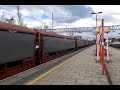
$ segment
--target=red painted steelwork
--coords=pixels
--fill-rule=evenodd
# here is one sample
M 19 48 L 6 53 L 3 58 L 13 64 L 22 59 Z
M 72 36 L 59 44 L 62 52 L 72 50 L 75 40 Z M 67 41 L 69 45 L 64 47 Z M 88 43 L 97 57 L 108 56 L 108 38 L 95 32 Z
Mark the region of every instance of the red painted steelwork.
M 39 51 L 38 53 L 39 57 L 38 55 L 39 59 L 39 62 L 42 63 L 42 37 L 40 32 L 38 32 L 38 42 L 39 48 L 38 52 Z
M 77 50 L 77 39 L 75 39 L 75 50 Z
M 4 79 L 5 78 L 6 78 L 5 72 L 4 71 L 0 71 L 0 80 Z
M 53 55 L 49 56 L 44 54 L 43 49 L 43 36 L 57 37 L 60 38 L 65 38 L 73 40 L 76 40 L 74 38 L 62 35 L 61 35 L 51 32 L 40 31 L 38 32 L 39 36 L 38 34 L 39 43 L 38 41 L 39 45 L 39 53 L 40 51 L 39 55 L 40 59 L 40 64 L 44 63 L 53 59 L 57 58 L 63 55 L 66 55 L 64 54 L 68 52 L 67 51 L 63 54 L 61 55 L 61 53 L 60 53 Z
M 102 65 L 102 75 L 104 75 L 104 19 L 102 19 L 102 38 L 101 36 L 102 43 L 102 47 L 101 45 L 102 49 L 102 53 L 101 51 L 102 55 L 101 59 Z
M 4 30 L 8 30 L 9 32 L 9 30 L 14 31 L 26 33 L 37 34 L 37 32 L 33 30 L 26 27 L 24 27 L 20 26 L 7 23 L 1 22 L 0 23 L 0 29 Z
M 66 36 L 54 33 L 55 32 L 51 32 L 39 31 L 42 35 L 47 36 L 57 37 L 70 39 L 75 39 L 72 37 Z
M 60 53 L 53 55 L 50 56 L 43 54 L 42 59 L 42 63 L 41 64 L 49 61 L 57 58 L 61 56 L 63 56 L 74 51 L 75 50 L 70 50 L 72 51 L 68 51 Z
M 0 80 L 1 80 L 5 78 L 9 77 L 16 74 L 28 69 L 34 67 L 35 65 L 35 56 L 31 56 L 33 57 L 30 57 L 22 59 L 22 63 L 24 64 L 19 65 L 9 68 L 8 69 L 7 64 L 5 64 L 5 68 L 4 69 L 0 71 Z
M 19 65 L 11 68 L 7 68 L 6 73 L 5 71 L 6 77 L 9 77 L 22 71 L 22 65 Z
M 53 37 L 64 38 L 68 39 L 75 40 L 75 38 L 62 35 L 57 34 L 55 33 L 49 32 L 39 31 L 35 31 L 31 29 L 24 27 L 19 26 L 6 23 L 0 22 L 0 29 L 3 30 L 10 31 L 8 30 L 12 31 L 16 31 L 18 32 L 29 33 L 35 35 L 37 39 L 36 41 L 35 42 L 35 48 L 36 46 L 36 42 L 37 40 L 38 44 L 38 50 L 36 55 L 38 55 L 38 57 L 37 57 L 39 60 L 40 64 L 44 63 L 59 57 L 74 51 L 74 49 L 72 50 L 61 52 L 59 52 L 53 55 L 49 56 L 47 56 L 47 55 L 43 53 L 43 36 L 48 36 Z M 18 63 L 20 64 L 18 65 L 15 63 L 17 66 L 9 67 L 8 69 L 7 65 L 8 66 L 6 62 L 5 67 L 4 65 L 3 69 L 0 70 L 0 80 L 13 75 L 28 69 L 34 67 L 36 63 L 36 56 L 30 56 L 32 57 L 28 57 L 20 60 L 22 62 Z M 75 47 L 77 45 L 77 41 L 76 43 Z M 34 55 L 36 52 L 35 50 L 35 52 Z
M 31 57 L 30 57 L 23 59 L 22 60 L 23 66 L 22 64 L 23 70 L 26 70 L 35 66 L 35 56 Z

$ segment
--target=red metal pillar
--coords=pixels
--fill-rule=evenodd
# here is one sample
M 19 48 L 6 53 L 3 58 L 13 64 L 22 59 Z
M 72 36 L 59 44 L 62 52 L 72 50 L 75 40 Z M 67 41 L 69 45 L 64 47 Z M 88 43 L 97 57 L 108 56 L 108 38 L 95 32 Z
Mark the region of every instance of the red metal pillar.
M 101 42 L 102 45 L 101 46 L 102 50 L 101 55 L 102 69 L 102 75 L 104 75 L 104 19 L 102 19 L 102 35 L 101 39 L 102 43 Z

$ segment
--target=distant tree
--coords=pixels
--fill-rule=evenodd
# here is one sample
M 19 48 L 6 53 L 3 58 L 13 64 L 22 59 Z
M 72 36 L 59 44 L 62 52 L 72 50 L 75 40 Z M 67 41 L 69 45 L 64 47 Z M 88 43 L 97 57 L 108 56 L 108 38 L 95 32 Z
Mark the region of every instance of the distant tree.
M 24 19 L 22 17 L 20 21 L 20 26 L 22 26 L 26 27 L 27 25 L 28 24 L 24 23 Z
M 0 14 L 0 21 L 3 22 L 14 24 L 15 24 L 15 20 L 13 16 L 9 19 L 7 18 L 5 18 L 5 12 L 2 12 L 1 16 Z
M 44 25 L 44 29 L 48 29 L 49 28 L 48 25 Z
M 39 26 L 31 28 L 35 30 L 38 31 L 42 30 L 42 26 L 39 27 Z
M 1 16 L 0 14 L 0 21 L 3 22 L 5 21 L 5 12 L 2 12 Z
M 8 23 L 15 24 L 17 24 L 15 22 L 15 18 L 13 17 L 9 18 L 11 19 L 7 19 Z
M 47 31 L 45 30 L 49 29 L 48 25 L 44 25 L 43 30 Z

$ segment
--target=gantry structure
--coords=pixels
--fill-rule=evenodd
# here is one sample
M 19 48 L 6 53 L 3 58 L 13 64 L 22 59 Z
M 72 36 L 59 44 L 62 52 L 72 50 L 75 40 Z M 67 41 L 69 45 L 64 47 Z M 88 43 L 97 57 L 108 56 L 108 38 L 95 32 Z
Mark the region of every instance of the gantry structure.
M 96 27 L 79 27 L 75 28 L 63 28 L 49 29 L 45 30 L 49 32 L 50 32 L 50 31 L 58 33 L 66 33 L 67 32 L 72 33 L 76 33 L 87 32 L 91 32 L 95 33 L 96 31 L 95 32 Z M 112 25 L 110 26 L 105 26 L 105 28 L 111 28 L 109 29 L 113 31 L 116 30 L 120 30 L 120 25 Z

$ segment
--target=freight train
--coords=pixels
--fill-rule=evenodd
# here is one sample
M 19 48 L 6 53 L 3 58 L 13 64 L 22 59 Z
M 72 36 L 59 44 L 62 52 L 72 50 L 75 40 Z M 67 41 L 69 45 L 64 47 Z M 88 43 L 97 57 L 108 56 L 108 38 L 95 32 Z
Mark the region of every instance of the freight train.
M 1 80 L 5 78 L 21 72 L 31 68 L 49 61 L 69 53 L 75 51 L 84 46 L 86 46 L 91 45 L 95 43 L 94 41 L 90 41 L 86 40 L 78 39 L 62 35 L 56 34 L 56 33 L 40 31 L 36 31 L 32 29 L 26 28 L 28 27 L 23 27 L 6 23 L 0 22 L 0 80 Z

